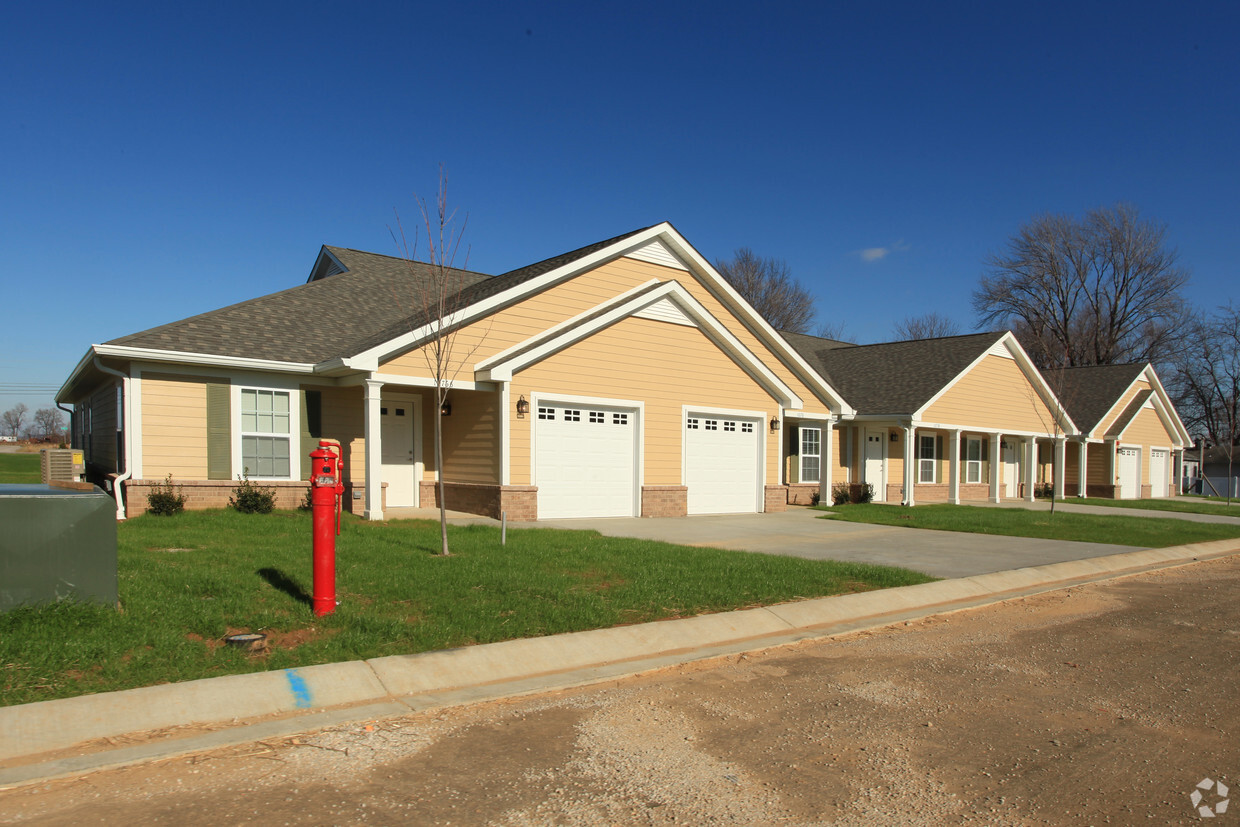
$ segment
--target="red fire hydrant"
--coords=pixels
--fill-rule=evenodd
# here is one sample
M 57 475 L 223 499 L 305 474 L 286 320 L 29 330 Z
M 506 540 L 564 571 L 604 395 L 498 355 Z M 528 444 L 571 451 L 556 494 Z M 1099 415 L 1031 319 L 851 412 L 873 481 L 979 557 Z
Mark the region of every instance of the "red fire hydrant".
M 342 476 L 342 458 L 339 445 L 325 440 L 310 454 L 313 521 L 313 610 L 316 617 L 332 613 L 336 606 L 335 577 L 335 537 L 339 532 L 340 499 L 344 491 Z

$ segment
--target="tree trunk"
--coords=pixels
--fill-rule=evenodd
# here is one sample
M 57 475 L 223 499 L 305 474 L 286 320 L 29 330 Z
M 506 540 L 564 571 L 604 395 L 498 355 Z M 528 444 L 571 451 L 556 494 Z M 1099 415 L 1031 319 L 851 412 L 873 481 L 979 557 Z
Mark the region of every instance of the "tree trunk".
M 440 410 L 444 401 L 439 398 L 440 394 L 435 394 L 438 402 L 433 413 L 435 420 L 434 440 L 435 444 L 435 458 L 437 474 L 437 486 L 440 515 L 441 543 L 441 556 L 450 556 L 448 543 L 446 513 L 442 444 L 442 419 Z

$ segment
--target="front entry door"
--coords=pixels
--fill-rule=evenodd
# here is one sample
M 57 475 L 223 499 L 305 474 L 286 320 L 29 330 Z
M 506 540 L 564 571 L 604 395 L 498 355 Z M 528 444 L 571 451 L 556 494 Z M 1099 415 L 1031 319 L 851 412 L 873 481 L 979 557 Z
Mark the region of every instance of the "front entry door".
M 1019 466 L 1017 444 L 1012 438 L 1008 438 L 1003 441 L 1002 450 L 1003 474 L 1002 481 L 1005 486 L 1005 497 L 1010 498 L 1016 498 L 1020 496 L 1019 489 Z
M 886 485 L 884 475 L 885 441 L 887 431 L 880 431 L 866 430 L 866 437 L 864 467 L 864 481 L 873 487 L 873 500 L 877 502 L 885 502 L 886 494 Z
M 415 435 L 420 427 L 418 397 L 384 397 L 381 403 L 381 443 L 382 481 L 387 483 L 386 507 L 416 507 L 418 503 L 419 458 L 415 454 Z

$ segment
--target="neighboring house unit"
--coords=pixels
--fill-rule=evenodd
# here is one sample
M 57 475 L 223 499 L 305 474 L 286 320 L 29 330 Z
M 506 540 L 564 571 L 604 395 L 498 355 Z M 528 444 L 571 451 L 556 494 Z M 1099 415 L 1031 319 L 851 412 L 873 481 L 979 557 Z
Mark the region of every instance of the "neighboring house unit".
M 1066 483 L 1069 495 L 1124 499 L 1175 496 L 1182 471 L 1178 467 L 1185 449 L 1193 442 L 1151 364 L 1137 364 L 1075 367 L 1045 372 L 1047 381 L 1056 391 L 1080 430 L 1072 436 L 1073 447 L 1067 454 Z
M 242 473 L 274 488 L 284 508 L 300 503 L 308 474 L 307 455 L 319 438 L 335 438 L 344 446 L 346 497 L 372 519 L 383 519 L 384 508 L 436 505 L 434 479 L 443 474 L 448 508 L 515 519 L 586 516 L 648 516 L 781 510 L 789 499 L 783 476 L 784 432 L 789 422 L 830 432 L 831 420 L 854 413 L 842 396 L 754 311 L 671 225 L 665 222 L 497 276 L 454 271 L 461 288 L 457 356 L 466 358 L 442 412 L 434 408 L 434 376 L 424 352 L 434 321 L 420 310 L 431 266 L 353 250 L 324 246 L 303 285 L 91 347 L 56 396 L 74 405 L 75 434 L 96 480 L 119 483 L 130 515 L 144 510 L 149 489 L 169 475 L 185 489 L 191 507 L 222 506 Z M 443 469 L 434 467 L 432 415 L 443 424 Z M 830 484 L 830 455 L 822 457 L 821 488 Z
M 875 500 L 913 505 L 919 502 L 999 501 L 1015 498 L 1033 499 L 1039 444 L 1064 446 L 1064 436 L 1076 428 L 1011 332 L 1002 332 L 859 346 L 805 335 L 783 334 L 856 411 L 854 418 L 836 428 L 836 479 L 870 483 Z

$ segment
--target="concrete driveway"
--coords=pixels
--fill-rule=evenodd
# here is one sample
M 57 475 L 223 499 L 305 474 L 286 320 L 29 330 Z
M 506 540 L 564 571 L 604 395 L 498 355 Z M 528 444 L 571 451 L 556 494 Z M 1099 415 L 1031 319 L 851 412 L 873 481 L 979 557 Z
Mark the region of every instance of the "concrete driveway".
M 954 578 L 1133 551 L 1139 547 L 998 536 L 859 524 L 820 519 L 823 512 L 793 506 L 787 512 L 662 518 L 597 518 L 511 523 L 512 528 L 547 528 L 597 531 L 603 535 L 655 540 L 684 545 L 714 547 L 816 559 L 829 559 L 906 567 L 938 577 Z M 437 509 L 389 509 L 388 518 L 438 518 Z M 498 524 L 496 520 L 461 514 L 451 514 L 452 523 Z

